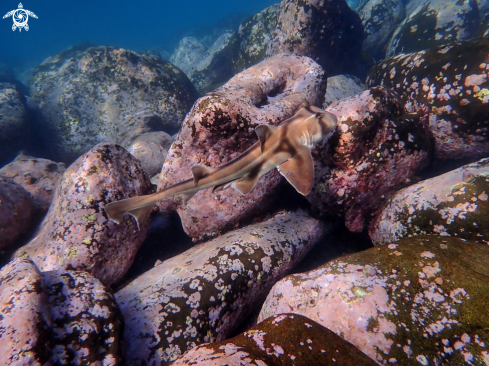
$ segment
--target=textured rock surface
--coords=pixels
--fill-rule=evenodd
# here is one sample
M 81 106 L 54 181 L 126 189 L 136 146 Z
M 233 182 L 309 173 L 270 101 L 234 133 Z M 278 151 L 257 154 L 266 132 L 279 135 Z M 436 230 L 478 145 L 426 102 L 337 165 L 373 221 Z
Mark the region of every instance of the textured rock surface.
M 332 261 L 310 272 L 288 276 L 273 287 L 260 313 L 259 320 L 282 313 L 298 313 L 313 319 L 336 333 L 382 364 L 463 365 L 482 365 L 488 363 L 489 327 L 489 309 L 485 305 L 489 300 L 489 273 L 487 264 L 489 260 L 489 247 L 457 238 L 432 236 L 403 239 L 397 243 L 371 249 Z
M 340 100 L 354 95 L 359 94 L 364 91 L 364 83 L 359 79 L 353 76 L 349 75 L 336 75 L 338 76 L 331 77 L 327 79 L 327 88 L 323 105 L 323 109 L 326 109 L 332 102 Z
M 262 223 L 248 226 L 192 248 L 181 254 L 165 261 L 139 277 L 114 295 L 125 319 L 125 338 L 126 363 L 131 364 L 148 364 L 155 365 L 166 364 L 180 357 L 186 351 L 201 343 L 224 340 L 254 308 L 276 280 L 280 278 L 297 263 L 325 232 L 323 224 L 301 212 L 293 213 L 282 213 Z
M 363 39 L 363 27 L 359 17 L 347 4 L 344 0 L 283 0 L 280 5 L 277 27 L 273 33 L 266 51 L 267 56 L 283 53 L 289 53 L 311 57 L 322 66 L 328 76 L 350 72 L 360 57 Z
M 174 139 L 168 133 L 161 131 L 157 132 L 149 132 L 142 135 L 137 138 L 128 149 L 129 153 L 139 160 L 144 170 L 150 177 L 160 172 L 169 149 Z
M 226 32 L 216 39 L 214 43 L 207 49 L 203 52 L 199 54 L 200 48 L 195 49 L 195 43 L 190 44 L 186 41 L 184 44 L 180 43 L 179 47 L 172 57 L 178 62 L 177 67 L 181 61 L 187 75 L 200 93 L 203 94 L 207 91 L 212 90 L 221 85 L 233 75 L 230 70 L 230 66 L 225 57 L 225 50 L 232 35 L 230 32 Z M 182 53 L 186 53 L 193 54 L 187 57 L 195 60 L 191 63 L 184 63 L 188 60 L 180 60 Z
M 315 165 L 315 183 L 312 190 L 306 197 L 313 207 L 324 213 L 345 215 L 345 224 L 352 231 L 360 232 L 364 229 L 365 221 L 386 195 L 422 168 L 428 163 L 430 146 L 426 120 L 421 114 L 403 114 L 401 104 L 397 96 L 384 88 L 374 88 L 352 97 L 334 103 L 326 109 L 338 117 L 338 125 L 335 133 L 327 144 L 320 145 L 317 149 L 312 149 Z
M 0 365 L 33 365 L 38 366 L 50 364 L 50 353 L 51 349 L 50 334 L 51 321 L 47 304 L 47 297 L 44 291 L 44 283 L 42 275 L 33 263 L 27 259 L 19 258 L 5 265 L 0 271 Z
M 4 82 L 0 82 L 0 166 L 13 159 L 17 154 L 19 149 L 24 146 L 29 137 L 30 131 L 27 121 L 25 98 L 20 92 L 16 86 L 10 83 Z
M 109 289 L 87 272 L 73 271 L 52 271 L 43 273 L 51 311 L 53 327 L 53 340 L 54 344 L 52 360 L 57 365 L 117 365 L 122 364 L 122 352 L 120 348 L 120 342 L 122 337 L 123 323 L 121 314 Z
M 29 192 L 33 199 L 34 209 L 42 211 L 46 211 L 53 200 L 54 193 L 60 179 L 66 168 L 63 163 L 57 163 L 46 159 L 30 157 L 21 153 L 10 163 L 0 169 L 0 177 L 6 177 L 12 180 Z
M 72 164 L 65 172 L 56 191 L 55 198 L 35 238 L 15 253 L 15 257 L 30 257 L 37 265 L 41 271 L 60 270 L 86 270 L 105 283 L 110 284 L 120 279 L 131 264 L 137 251 L 147 234 L 149 222 L 145 223 L 139 232 L 134 220 L 128 216 L 125 225 L 118 225 L 108 220 L 103 209 L 106 203 L 150 192 L 150 182 L 140 165 L 128 152 L 118 145 L 106 144 L 99 144 Z
M 33 203 L 32 198 L 26 190 L 21 186 L 8 178 L 0 177 L 0 249 L 7 248 L 13 244 L 29 230 L 32 221 L 33 213 Z
M 489 153 L 489 82 L 488 78 L 489 64 L 489 39 L 479 39 L 437 47 L 421 52 L 397 56 L 380 62 L 371 70 L 367 79 L 367 87 L 383 85 L 397 91 L 405 103 L 408 111 L 424 109 L 429 111 L 429 128 L 434 139 L 436 156 L 441 159 L 479 158 L 486 157 Z
M 304 366 L 319 365 L 326 366 L 341 365 L 345 366 L 356 365 L 378 365 L 374 361 L 331 331 L 310 319 L 297 314 L 282 314 L 268 319 L 238 336 L 223 342 L 201 345 L 189 351 L 172 365 L 177 366 L 189 365 L 214 366 L 224 365 L 231 366 L 269 366 L 298 365 Z
M 267 47 L 271 39 L 271 35 L 275 29 L 277 24 L 279 9 L 279 5 L 275 4 L 267 8 L 242 22 L 239 27 L 236 33 L 234 33 L 229 42 L 226 52 L 226 56 L 230 64 L 232 75 L 238 73 L 247 68 L 256 64 L 264 59 Z
M 369 53 L 369 55 L 377 60 L 383 59 L 385 54 L 385 47 L 397 25 L 403 20 L 405 11 L 403 1 L 399 0 L 371 0 L 362 2 L 357 11 L 362 21 L 364 29 L 365 37 L 363 44 L 363 50 Z
M 484 159 L 476 163 L 470 164 L 437 177 L 423 181 L 401 190 L 393 195 L 385 204 L 378 209 L 376 217 L 372 221 L 369 228 L 369 233 L 373 243 L 377 245 L 384 244 L 415 235 L 438 234 L 444 236 L 453 236 L 489 244 L 489 159 Z
M 197 163 L 216 168 L 239 155 L 258 140 L 253 129 L 262 123 L 277 125 L 294 114 L 304 104 L 321 105 L 325 87 L 324 73 L 318 65 L 308 57 L 276 55 L 238 74 L 222 87 L 198 100 L 186 118 L 183 126 L 169 152 L 163 168 L 158 190 L 191 177 L 191 167 Z M 177 208 L 185 231 L 193 238 L 211 237 L 234 226 L 239 221 L 251 215 L 256 215 L 266 208 L 266 201 L 273 197 L 274 190 L 283 179 L 278 172 L 272 172 L 262 178 L 251 192 L 245 198 L 233 189 L 229 189 L 213 193 L 211 189 L 198 192 L 183 208 L 180 197 L 170 198 L 158 202 L 161 211 Z
M 196 98 L 195 89 L 184 73 L 169 63 L 152 55 L 108 47 L 96 47 L 87 49 L 72 49 L 49 58 L 33 74 L 32 95 L 42 111 L 48 131 L 44 137 L 60 159 L 64 161 L 72 161 L 99 142 L 116 142 L 128 147 L 134 138 L 146 132 L 168 129 L 177 129 Z
M 442 45 L 450 42 L 459 41 L 470 39 L 475 32 L 477 28 L 479 20 L 479 11 L 476 0 L 466 0 L 462 1 L 454 0 L 430 0 L 426 1 L 412 1 L 418 5 L 409 13 L 402 23 L 398 26 L 387 45 L 386 58 L 402 53 L 415 52 Z
M 192 69 L 192 65 L 196 63 L 202 59 L 207 47 L 195 37 L 185 37 L 181 39 L 177 47 L 170 58 L 170 62 L 179 68 L 188 76 L 189 76 Z

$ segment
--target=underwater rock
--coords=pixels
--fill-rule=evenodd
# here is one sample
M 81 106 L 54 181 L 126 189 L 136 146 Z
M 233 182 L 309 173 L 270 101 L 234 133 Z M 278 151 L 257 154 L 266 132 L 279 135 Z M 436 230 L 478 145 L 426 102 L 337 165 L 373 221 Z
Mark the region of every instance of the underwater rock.
M 131 154 L 139 160 L 144 170 L 150 177 L 160 172 L 169 149 L 173 141 L 173 138 L 165 132 L 161 131 L 155 132 L 148 132 L 136 138 L 128 150 Z
M 489 309 L 486 305 L 489 300 L 489 248 L 485 245 L 456 238 L 433 236 L 425 236 L 404 239 L 396 243 L 370 249 L 331 261 L 313 271 L 288 276 L 273 287 L 262 308 L 258 321 L 282 313 L 297 313 L 308 317 L 335 332 L 381 364 L 464 365 L 470 364 L 479 365 L 486 364 L 488 360 L 489 332 Z
M 254 131 L 258 125 L 267 124 L 277 125 L 291 116 L 304 105 L 321 105 L 325 89 L 325 78 L 321 67 L 309 58 L 300 56 L 276 55 L 238 74 L 223 86 L 201 98 L 194 104 L 169 152 L 162 169 L 158 191 L 191 177 L 191 166 L 198 164 L 217 167 L 238 156 L 258 140 Z M 158 206 L 162 212 L 177 208 L 184 228 L 187 234 L 196 239 L 208 238 L 233 228 L 239 222 L 251 215 L 255 216 L 267 209 L 267 202 L 273 198 L 274 190 L 283 179 L 278 172 L 274 171 L 262 177 L 252 191 L 244 197 L 232 188 L 213 193 L 211 189 L 199 191 L 184 207 L 179 196 L 159 201 Z
M 45 212 L 52 202 L 55 190 L 63 173 L 66 169 L 64 163 L 57 163 L 47 159 L 31 157 L 20 153 L 12 162 L 0 169 L 0 177 L 7 177 L 25 189 L 32 197 L 35 210 Z
M 364 89 L 364 83 L 359 79 L 354 76 L 348 75 L 339 75 L 332 77 L 327 78 L 327 88 L 325 96 L 325 100 L 323 104 L 323 109 L 325 109 L 333 102 L 339 100 L 358 94 L 362 93 Z
M 27 111 L 24 97 L 16 86 L 10 83 L 0 82 L 0 167 L 13 159 L 17 154 L 19 149 L 26 145 L 29 140 L 30 134 L 30 130 L 27 119 Z
M 415 52 L 456 41 L 461 41 L 469 39 L 473 36 L 477 28 L 479 21 L 479 10 L 476 0 L 434 0 L 414 1 L 412 2 L 418 5 L 406 17 L 402 23 L 397 27 L 388 43 L 385 57 L 388 58 L 402 53 Z
M 15 243 L 17 239 L 21 238 L 29 229 L 33 218 L 33 202 L 32 198 L 24 188 L 10 179 L 0 176 L 0 249 L 5 249 Z
M 1 316 L 0 327 L 1 331 L 0 342 L 0 365 L 32 365 L 41 366 L 50 364 L 51 341 L 51 322 L 47 300 L 47 296 L 44 292 L 44 281 L 40 272 L 30 260 L 23 258 L 17 258 L 0 269 L 0 312 Z
M 250 313 L 274 283 L 303 258 L 306 253 L 327 231 L 325 225 L 301 212 L 291 213 L 283 212 L 264 222 L 240 229 L 194 247 L 181 254 L 167 260 L 142 275 L 114 295 L 124 317 L 125 329 L 124 333 L 126 358 L 127 364 L 141 364 L 164 365 L 181 357 L 183 353 L 201 343 L 220 341 L 231 335 L 233 331 Z
M 488 78 L 489 66 L 489 39 L 479 39 L 473 41 L 457 42 L 423 51 L 394 57 L 380 62 L 371 70 L 366 82 L 367 88 L 380 85 L 394 89 L 401 97 L 408 111 L 424 109 L 429 111 L 429 128 L 434 140 L 436 158 L 442 159 L 456 159 L 469 158 L 474 159 L 487 157 L 489 153 L 489 82 Z
M 36 237 L 14 254 L 15 257 L 30 257 L 42 271 L 61 270 L 86 270 L 106 284 L 110 284 L 120 279 L 132 263 L 137 251 L 147 235 L 150 219 L 138 229 L 134 220 L 128 216 L 124 225 L 118 225 L 108 220 L 103 209 L 106 203 L 134 196 L 150 193 L 151 186 L 148 178 L 138 161 L 120 146 L 111 144 L 99 144 L 72 164 L 65 172 L 55 193 L 55 199 L 41 225 Z
M 201 60 L 207 48 L 204 44 L 197 39 L 193 37 L 185 37 L 181 39 L 177 47 L 171 56 L 169 61 L 180 69 L 188 76 L 190 75 L 192 69 L 192 65 Z
M 110 289 L 87 272 L 75 271 L 52 271 L 43 273 L 50 306 L 53 326 L 53 362 L 57 365 L 122 365 L 122 351 L 120 347 L 123 330 L 123 320 Z
M 364 36 L 362 23 L 357 13 L 350 9 L 345 0 L 283 0 L 280 4 L 277 26 L 272 35 L 266 51 L 266 56 L 282 53 L 288 53 L 310 57 L 322 66 L 327 76 L 333 76 L 337 74 L 352 72 L 360 58 Z
M 256 64 L 265 58 L 266 50 L 271 38 L 272 33 L 276 27 L 278 19 L 279 5 L 275 4 L 268 7 L 262 11 L 243 21 L 240 25 L 238 29 L 233 35 L 230 40 L 226 50 L 226 56 L 230 64 L 232 75 L 240 72 L 247 68 Z
M 226 81 L 233 75 L 230 71 L 229 65 L 224 55 L 226 47 L 233 33 L 227 32 L 217 38 L 213 45 L 199 56 L 195 55 L 195 61 L 191 64 L 184 65 L 186 69 L 186 74 L 197 89 L 200 94 L 202 94 L 219 86 Z M 176 49 L 175 58 L 179 57 L 179 53 L 186 52 Z M 181 46 L 191 47 L 187 43 Z
M 329 366 L 347 366 L 354 365 L 373 366 L 377 364 L 351 344 L 338 336 L 333 332 L 310 319 L 297 314 L 282 314 L 265 320 L 261 323 L 234 338 L 222 342 L 200 345 L 185 353 L 183 357 L 174 362 L 173 366 L 195 365 L 206 366 L 234 365 L 247 366 L 280 366 L 285 365 L 308 366 L 316 365 Z
M 362 1 L 357 11 L 362 21 L 365 37 L 363 44 L 363 51 L 368 53 L 372 57 L 377 60 L 383 59 L 385 54 L 385 47 L 393 32 L 397 26 L 404 18 L 404 5 L 402 0 L 370 0 L 366 1 Z
M 429 162 L 430 143 L 427 127 L 427 118 L 421 113 L 404 113 L 398 96 L 385 88 L 380 87 L 365 91 L 358 95 L 335 102 L 326 109 L 338 117 L 338 125 L 335 133 L 328 142 L 312 150 L 315 168 L 315 182 L 312 190 L 306 197 L 313 207 L 324 213 L 345 214 L 345 223 L 350 231 L 361 232 L 369 215 L 382 201 L 385 195 L 393 191 L 407 179 L 413 176 Z
M 374 245 L 386 244 L 407 237 L 429 234 L 437 234 L 443 236 L 453 236 L 483 243 L 489 244 L 489 159 L 483 159 L 477 162 L 433 178 L 412 185 L 397 192 L 392 196 L 378 209 L 375 217 L 370 224 L 369 233 Z
M 33 76 L 31 94 L 42 112 L 46 131 L 43 136 L 57 158 L 66 162 L 71 162 L 99 142 L 115 142 L 128 147 L 136 137 L 146 132 L 178 129 L 184 117 L 197 97 L 196 90 L 185 74 L 168 62 L 153 55 L 110 47 L 74 48 L 49 58 L 38 67 Z

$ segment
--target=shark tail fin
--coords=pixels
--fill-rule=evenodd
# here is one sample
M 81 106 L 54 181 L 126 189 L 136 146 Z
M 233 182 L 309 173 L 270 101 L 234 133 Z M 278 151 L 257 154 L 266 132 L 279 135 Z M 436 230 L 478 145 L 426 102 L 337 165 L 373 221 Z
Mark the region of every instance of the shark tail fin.
M 127 213 L 135 218 L 138 229 L 139 230 L 141 224 L 145 222 L 151 212 L 156 201 L 150 194 L 145 196 L 139 196 L 118 201 L 110 203 L 105 206 L 105 211 L 107 214 L 109 219 L 115 223 L 120 224 Z

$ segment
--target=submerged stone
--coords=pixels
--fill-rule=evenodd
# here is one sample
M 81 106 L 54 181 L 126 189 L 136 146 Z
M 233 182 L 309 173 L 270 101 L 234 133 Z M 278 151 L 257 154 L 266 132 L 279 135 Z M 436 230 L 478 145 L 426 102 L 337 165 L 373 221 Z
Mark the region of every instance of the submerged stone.
M 489 299 L 489 246 L 460 239 L 433 235 L 403 239 L 396 243 L 374 248 L 334 260 L 310 272 L 288 276 L 273 287 L 262 308 L 258 321 L 282 313 L 296 313 L 309 317 L 338 334 L 381 364 L 418 364 L 481 365 L 489 362 L 489 309 L 486 305 Z
M 296 314 L 283 314 L 267 319 L 243 333 L 226 341 L 201 345 L 189 351 L 172 365 L 177 366 L 191 365 L 212 366 L 238 365 L 243 366 L 281 366 L 285 365 L 308 366 L 316 365 L 327 366 L 348 366 L 353 365 L 372 366 L 378 364 L 348 342 L 309 318 Z
M 301 212 L 283 212 L 264 222 L 239 229 L 197 246 L 163 262 L 139 277 L 117 292 L 115 296 L 125 320 L 126 363 L 131 364 L 165 365 L 181 357 L 183 353 L 201 343 L 219 341 L 229 337 L 236 328 L 255 308 L 276 281 L 289 271 L 327 231 L 323 224 Z

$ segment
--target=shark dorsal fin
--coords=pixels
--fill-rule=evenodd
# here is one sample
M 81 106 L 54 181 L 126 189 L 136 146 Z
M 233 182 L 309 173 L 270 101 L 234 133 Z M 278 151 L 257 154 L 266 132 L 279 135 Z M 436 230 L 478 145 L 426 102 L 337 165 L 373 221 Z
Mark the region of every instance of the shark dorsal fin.
M 205 175 L 210 173 L 214 171 L 216 169 L 202 165 L 198 164 L 200 165 L 195 165 L 191 167 L 191 171 L 193 175 L 194 179 L 194 185 L 196 186 L 201 178 Z
M 261 150 L 263 153 L 264 149 L 265 141 L 276 131 L 277 127 L 272 125 L 260 125 L 255 128 L 255 132 L 257 135 L 259 139 L 261 147 Z
M 248 194 L 254 187 L 259 179 L 259 175 L 253 174 L 255 175 L 251 176 L 249 175 L 250 174 L 246 175 L 242 178 L 235 181 L 231 183 L 231 187 L 232 187 L 243 195 L 243 196 Z
M 290 184 L 301 194 L 305 196 L 309 193 L 312 187 L 314 179 L 314 169 L 312 157 L 309 149 L 305 146 L 301 146 L 297 151 L 297 154 L 287 161 L 277 167 L 281 175 L 285 177 Z

